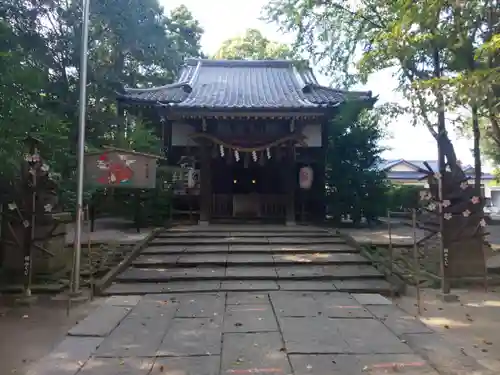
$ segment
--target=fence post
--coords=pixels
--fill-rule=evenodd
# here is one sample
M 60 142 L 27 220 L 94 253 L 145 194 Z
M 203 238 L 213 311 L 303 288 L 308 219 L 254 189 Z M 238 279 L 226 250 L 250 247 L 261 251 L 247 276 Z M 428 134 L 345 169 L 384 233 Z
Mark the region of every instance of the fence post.
M 421 316 L 421 307 L 420 284 L 420 264 L 418 248 L 417 244 L 416 223 L 416 210 L 412 208 L 412 219 L 413 241 L 413 246 L 414 268 L 414 276 L 416 288 L 417 308 L 417 314 Z

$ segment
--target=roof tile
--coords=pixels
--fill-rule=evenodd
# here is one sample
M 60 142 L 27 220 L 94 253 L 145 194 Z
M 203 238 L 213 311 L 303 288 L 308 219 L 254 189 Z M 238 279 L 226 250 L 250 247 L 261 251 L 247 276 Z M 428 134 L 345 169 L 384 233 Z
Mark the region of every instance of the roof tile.
M 145 89 L 125 89 L 125 94 L 119 96 L 120 100 L 157 103 L 174 107 L 187 108 L 225 109 L 229 108 L 250 109 L 258 108 L 263 109 L 287 108 L 292 109 L 327 107 L 335 106 L 345 101 L 347 96 L 352 94 L 348 92 L 318 85 L 313 73 L 310 69 L 302 69 L 295 61 L 275 60 L 258 60 L 254 61 L 240 60 L 205 60 L 191 59 L 186 62 L 176 83 L 160 87 Z M 371 92 L 354 94 L 361 99 L 371 99 Z

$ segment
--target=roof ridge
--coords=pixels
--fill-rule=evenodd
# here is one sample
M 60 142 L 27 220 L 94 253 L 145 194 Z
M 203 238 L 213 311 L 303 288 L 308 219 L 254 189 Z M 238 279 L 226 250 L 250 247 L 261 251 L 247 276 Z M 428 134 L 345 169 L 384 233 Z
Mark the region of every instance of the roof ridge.
M 196 66 L 200 61 L 204 66 L 219 67 L 269 67 L 284 68 L 288 68 L 293 65 L 299 64 L 305 60 L 295 60 L 273 59 L 264 60 L 228 59 L 204 59 L 190 58 L 185 60 L 185 65 L 192 66 Z
M 132 93 L 154 92 L 159 91 L 166 89 L 170 89 L 181 88 L 186 92 L 189 93 L 193 90 L 190 84 L 190 81 L 183 81 L 181 82 L 174 83 L 148 88 L 134 88 L 124 87 L 125 92 Z

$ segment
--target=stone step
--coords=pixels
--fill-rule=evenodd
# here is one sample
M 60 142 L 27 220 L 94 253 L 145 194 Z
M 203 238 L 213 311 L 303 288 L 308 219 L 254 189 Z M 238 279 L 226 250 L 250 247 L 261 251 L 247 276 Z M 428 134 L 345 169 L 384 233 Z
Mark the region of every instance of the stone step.
M 215 237 L 209 238 L 197 237 L 194 233 L 192 237 L 180 238 L 170 237 L 166 238 L 156 237 L 149 243 L 154 246 L 165 245 L 210 245 L 232 244 L 253 245 L 260 245 L 264 244 L 283 245 L 321 244 L 334 244 L 345 243 L 345 240 L 339 237 L 331 236 L 323 236 L 319 235 L 311 238 L 296 237 L 298 238 L 284 237 L 269 237 L 269 238 L 260 236 L 258 237 Z
M 394 287 L 386 281 L 381 279 L 365 280 L 355 280 L 335 281 L 305 281 L 301 280 L 293 281 L 225 281 L 221 280 L 203 281 L 176 281 L 165 283 L 115 283 L 102 292 L 103 295 L 138 295 L 172 293 L 195 293 L 227 291 L 243 292 L 264 291 L 280 290 L 293 291 L 331 291 L 355 293 L 379 293 L 383 295 L 388 296 L 395 292 Z
M 215 233 L 220 232 L 265 233 L 283 232 L 288 233 L 295 233 L 299 232 L 304 233 L 324 233 L 329 230 L 326 228 L 313 227 L 302 225 L 289 226 L 279 225 L 213 225 L 205 226 L 194 225 L 190 226 L 181 226 L 170 228 L 162 233 L 190 233 L 195 234 L 199 232 L 211 232 Z
M 351 253 L 324 252 L 322 253 L 303 253 L 291 252 L 289 253 L 260 253 L 238 254 L 230 253 L 195 253 L 167 254 L 141 255 L 132 262 L 134 267 L 187 267 L 195 265 L 214 265 L 218 266 L 235 265 L 271 266 L 278 265 L 282 266 L 289 265 L 306 264 L 310 266 L 314 265 L 343 264 L 371 264 L 368 260 L 359 254 Z
M 274 238 L 275 237 L 298 238 L 307 238 L 322 237 L 326 236 L 331 237 L 339 237 L 335 234 L 324 231 L 312 232 L 272 232 L 232 232 L 227 232 L 199 231 L 197 232 L 165 232 L 157 234 L 157 238 L 190 238 L 194 237 L 201 238 L 216 238 L 239 237 L 251 238 L 260 237 Z
M 173 254 L 196 253 L 238 253 L 242 254 L 247 253 L 319 253 L 328 252 L 351 253 L 359 253 L 359 250 L 345 243 L 319 244 L 313 244 L 309 245 L 305 244 L 291 245 L 262 244 L 250 245 L 209 244 L 204 245 L 200 244 L 196 244 L 182 245 L 183 244 L 174 245 L 170 244 L 166 245 L 160 245 L 152 243 L 151 245 L 142 250 L 141 254 Z
M 127 269 L 122 273 L 117 276 L 116 280 L 122 282 L 136 283 L 137 282 L 162 282 L 186 280 L 198 281 L 205 280 L 318 280 L 338 280 L 361 279 L 374 279 L 383 278 L 383 274 L 372 266 L 364 265 L 342 265 L 338 266 L 330 265 L 304 265 L 282 266 L 218 266 L 159 268 L 138 268 L 132 267 Z

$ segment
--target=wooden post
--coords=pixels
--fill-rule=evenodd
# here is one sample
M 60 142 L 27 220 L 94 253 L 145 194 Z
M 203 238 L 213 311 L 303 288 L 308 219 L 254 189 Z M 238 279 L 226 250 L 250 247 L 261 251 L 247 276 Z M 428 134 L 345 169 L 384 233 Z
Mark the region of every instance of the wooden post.
M 388 226 L 388 237 L 389 243 L 388 247 L 389 253 L 389 274 L 392 279 L 394 272 L 394 253 L 392 239 L 392 225 L 391 210 L 387 210 Z M 395 292 L 394 288 L 391 288 L 391 298 L 394 298 L 394 294 Z
M 295 196 L 296 178 L 294 158 L 293 151 L 293 145 L 289 142 L 287 149 L 285 161 L 285 166 L 286 180 L 287 182 L 286 187 L 287 191 L 286 216 L 286 225 L 296 225 L 295 216 Z
M 94 199 L 95 199 L 93 194 L 92 193 L 90 200 L 89 210 L 90 228 L 90 232 L 94 232 L 95 227 L 96 205 Z
M 199 225 L 208 225 L 210 218 L 212 195 L 211 190 L 211 161 L 210 150 L 206 141 L 203 141 L 200 145 L 200 212 L 200 216 Z
M 134 220 L 137 233 L 140 233 L 141 223 L 141 213 L 142 215 L 141 208 L 141 194 L 140 190 L 133 192 L 134 198 L 135 211 L 134 214 Z
M 318 162 L 319 167 L 317 172 L 315 172 L 315 179 L 317 179 L 319 186 L 319 194 L 318 198 L 319 202 L 316 209 L 318 210 L 318 217 L 321 223 L 325 222 L 327 213 L 327 204 L 326 183 L 327 179 L 326 172 L 327 161 L 328 147 L 329 125 L 329 120 L 322 121 L 321 130 L 321 147 L 320 154 Z
M 414 277 L 416 289 L 417 309 L 417 314 L 421 316 L 421 308 L 420 285 L 420 262 L 417 242 L 416 225 L 417 227 L 416 216 L 416 210 L 412 208 L 412 228 L 413 246 L 414 268 Z
M 389 249 L 389 270 L 391 278 L 393 275 L 393 252 L 392 233 L 392 224 L 391 219 L 392 221 L 391 215 L 391 211 L 389 210 L 387 211 L 388 225 Z

